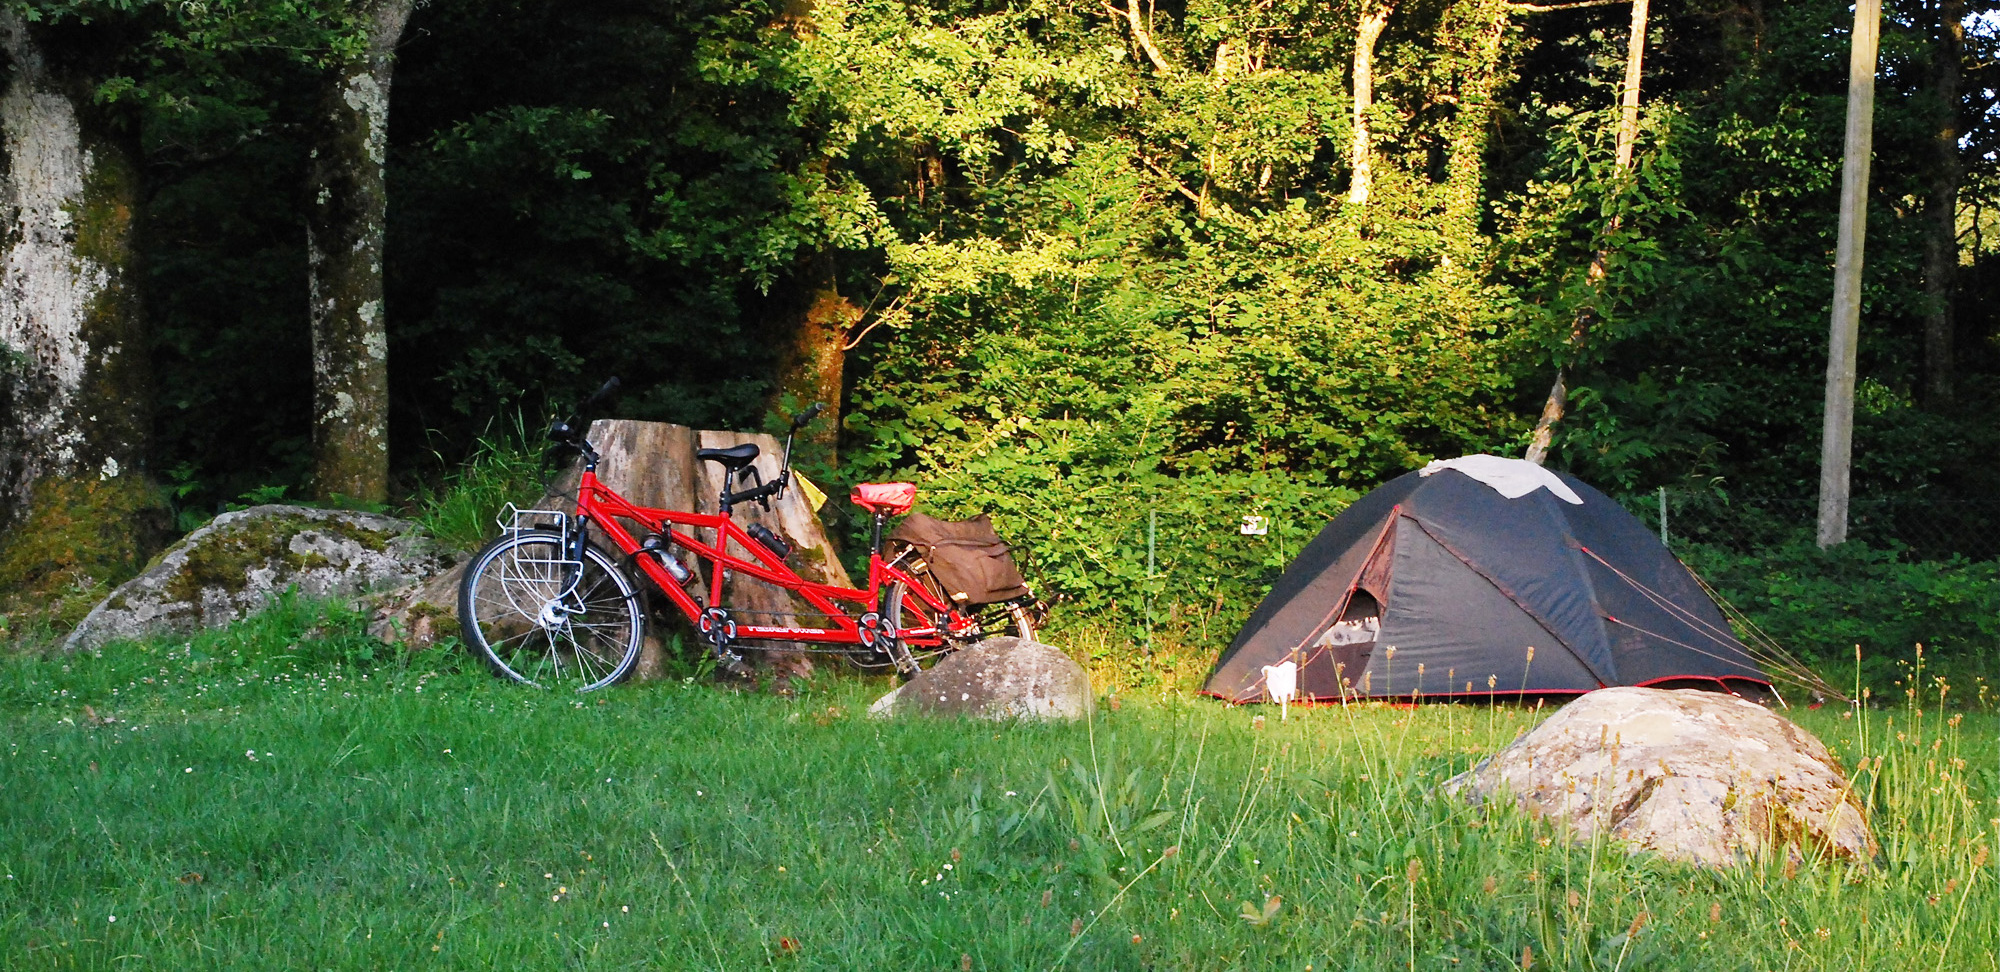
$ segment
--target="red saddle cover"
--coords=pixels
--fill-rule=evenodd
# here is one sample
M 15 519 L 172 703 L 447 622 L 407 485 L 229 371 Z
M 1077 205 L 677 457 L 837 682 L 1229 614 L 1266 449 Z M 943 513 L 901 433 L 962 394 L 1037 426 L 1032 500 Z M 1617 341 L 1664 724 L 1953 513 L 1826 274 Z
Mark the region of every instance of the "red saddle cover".
M 906 513 L 914 506 L 917 490 L 915 484 L 904 482 L 888 483 L 864 483 L 856 485 L 849 499 L 855 504 L 872 512 L 899 515 Z

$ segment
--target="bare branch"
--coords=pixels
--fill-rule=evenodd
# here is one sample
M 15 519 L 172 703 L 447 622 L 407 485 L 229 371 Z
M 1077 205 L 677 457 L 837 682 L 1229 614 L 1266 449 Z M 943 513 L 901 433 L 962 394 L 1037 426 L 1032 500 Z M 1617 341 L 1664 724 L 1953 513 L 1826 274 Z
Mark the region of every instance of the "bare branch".
M 1181 195 L 1193 203 L 1199 216 L 1206 219 L 1213 218 L 1240 225 L 1241 217 L 1236 212 L 1209 199 L 1205 194 L 1190 189 L 1167 169 L 1143 155 L 1137 155 L 1138 161 L 1157 176 L 1165 180 Z
M 1165 59 L 1155 44 L 1145 19 L 1141 14 L 1138 0 L 1126 0 L 1126 6 L 1122 11 L 1106 2 L 1105 6 L 1115 15 L 1121 16 L 1126 20 L 1136 42 L 1148 59 L 1160 74 L 1173 74 L 1173 69 Z

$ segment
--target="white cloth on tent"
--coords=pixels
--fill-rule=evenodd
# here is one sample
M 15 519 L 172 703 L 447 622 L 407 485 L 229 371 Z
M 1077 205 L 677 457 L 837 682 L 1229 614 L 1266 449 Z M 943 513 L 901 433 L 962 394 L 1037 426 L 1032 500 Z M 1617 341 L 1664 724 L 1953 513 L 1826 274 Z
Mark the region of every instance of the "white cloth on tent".
M 1539 488 L 1546 488 L 1558 498 L 1575 505 L 1583 505 L 1583 500 L 1552 471 L 1530 461 L 1483 454 L 1475 454 L 1448 460 L 1434 460 L 1419 471 L 1420 476 L 1428 477 L 1444 469 L 1455 470 L 1487 485 L 1509 499 L 1521 498 Z
M 1279 664 L 1262 667 L 1266 678 L 1266 688 L 1271 698 L 1282 705 L 1287 703 L 1296 696 L 1298 667 L 1295 662 L 1288 660 Z

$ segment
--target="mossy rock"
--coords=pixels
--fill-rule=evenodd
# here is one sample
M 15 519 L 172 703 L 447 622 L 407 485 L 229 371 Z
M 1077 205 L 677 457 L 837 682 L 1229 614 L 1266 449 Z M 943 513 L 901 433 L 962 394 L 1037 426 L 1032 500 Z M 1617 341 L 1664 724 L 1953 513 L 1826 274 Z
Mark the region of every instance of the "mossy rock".
M 439 639 L 458 633 L 457 598 L 465 563 L 456 566 L 383 595 L 380 599 L 369 633 L 386 643 L 401 644 L 410 649 L 422 649 L 434 646 Z
M 293 588 L 310 597 L 357 597 L 417 584 L 451 566 L 449 555 L 410 522 L 376 514 L 269 504 L 226 514 L 184 538 L 138 576 L 119 587 L 95 607 L 63 644 L 66 649 L 91 648 L 110 640 L 219 627 L 262 608 L 273 596 Z

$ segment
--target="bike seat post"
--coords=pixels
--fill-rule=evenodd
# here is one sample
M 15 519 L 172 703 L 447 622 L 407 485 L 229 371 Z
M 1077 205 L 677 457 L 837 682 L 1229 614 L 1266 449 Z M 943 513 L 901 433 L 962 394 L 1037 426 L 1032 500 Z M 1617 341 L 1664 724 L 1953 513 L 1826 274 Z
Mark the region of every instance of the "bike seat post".
M 884 512 L 876 510 L 873 516 L 871 543 L 871 552 L 876 555 L 880 554 L 882 542 L 882 531 L 886 517 Z

